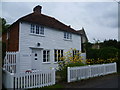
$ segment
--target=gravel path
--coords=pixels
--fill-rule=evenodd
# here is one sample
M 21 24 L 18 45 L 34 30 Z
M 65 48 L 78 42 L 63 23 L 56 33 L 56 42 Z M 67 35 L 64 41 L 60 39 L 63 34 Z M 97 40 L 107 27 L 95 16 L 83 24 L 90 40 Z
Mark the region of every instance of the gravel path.
M 119 87 L 120 89 L 120 84 L 119 86 L 120 82 L 120 74 L 111 74 L 109 75 L 101 76 L 89 79 L 85 80 L 78 81 L 76 82 L 66 83 L 62 83 L 62 85 L 66 88 L 118 88 Z

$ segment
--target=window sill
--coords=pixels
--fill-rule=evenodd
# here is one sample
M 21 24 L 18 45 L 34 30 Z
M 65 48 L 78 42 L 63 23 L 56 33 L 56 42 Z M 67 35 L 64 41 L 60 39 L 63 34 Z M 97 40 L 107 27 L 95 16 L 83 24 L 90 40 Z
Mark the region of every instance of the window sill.
M 30 33 L 30 35 L 36 36 L 45 37 L 45 35 L 40 34 L 36 34 Z
M 50 62 L 42 62 L 42 64 L 50 64 Z
M 58 64 L 58 62 L 54 62 L 54 64 Z
M 62 40 L 68 41 L 72 41 L 72 39 L 64 39 Z

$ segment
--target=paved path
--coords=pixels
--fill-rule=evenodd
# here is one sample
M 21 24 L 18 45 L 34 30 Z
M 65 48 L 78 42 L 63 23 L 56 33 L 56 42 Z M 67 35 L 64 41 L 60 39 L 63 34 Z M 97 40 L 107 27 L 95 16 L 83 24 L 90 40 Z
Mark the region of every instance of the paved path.
M 107 75 L 93 78 L 89 79 L 76 82 L 68 83 L 62 83 L 62 85 L 66 88 L 118 88 L 119 87 L 120 89 L 120 84 L 119 86 L 120 82 L 120 74 L 110 74 L 112 75 Z

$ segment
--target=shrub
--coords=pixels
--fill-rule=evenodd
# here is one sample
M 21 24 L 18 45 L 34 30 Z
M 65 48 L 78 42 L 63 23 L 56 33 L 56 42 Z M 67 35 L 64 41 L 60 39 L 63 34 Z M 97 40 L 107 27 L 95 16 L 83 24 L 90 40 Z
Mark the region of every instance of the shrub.
M 86 60 L 86 64 L 90 65 L 95 64 L 101 64 L 110 63 L 117 62 L 119 60 L 116 58 L 112 58 L 104 60 L 106 59 L 101 59 L 97 58 L 99 59 L 88 59 Z
M 98 53 L 99 53 L 99 49 L 88 49 L 86 53 L 87 54 L 87 58 L 90 59 L 95 59 L 99 58 Z
M 105 59 L 106 60 L 107 59 L 114 58 L 118 57 L 118 49 L 117 49 L 113 47 L 104 47 L 106 48 L 101 48 L 98 55 L 100 59 Z

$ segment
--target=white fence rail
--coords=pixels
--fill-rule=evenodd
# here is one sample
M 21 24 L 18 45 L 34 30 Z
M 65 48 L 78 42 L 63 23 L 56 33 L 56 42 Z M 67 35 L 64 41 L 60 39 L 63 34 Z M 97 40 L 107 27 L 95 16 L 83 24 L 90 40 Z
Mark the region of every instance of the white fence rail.
M 25 89 L 30 88 L 34 88 L 47 86 L 55 84 L 55 71 L 53 68 L 52 70 L 42 71 L 37 71 L 29 73 L 22 73 L 16 74 L 18 73 L 14 74 L 6 71 L 3 72 L 3 84 L 5 88 L 11 88 L 18 89 L 23 88 Z
M 107 64 L 103 64 L 97 65 L 92 65 L 77 67 L 68 67 L 68 71 L 67 69 L 68 75 L 68 82 L 71 82 L 83 79 L 87 79 L 87 78 L 99 76 L 108 74 L 115 73 L 117 72 L 116 65 L 116 63 L 111 63 Z
M 4 59 L 4 63 L 3 68 L 9 72 L 12 73 L 16 73 L 16 71 L 20 72 L 19 71 L 18 68 L 19 70 L 18 66 L 20 65 L 16 65 L 20 63 L 18 63 L 19 59 L 19 53 L 17 52 L 6 52 L 6 55 Z M 16 66 L 17 66 L 17 67 L 16 68 Z

